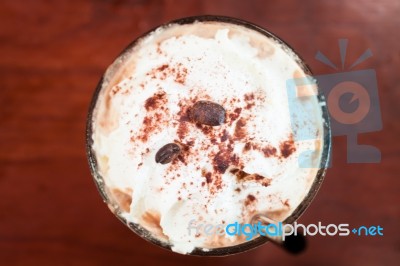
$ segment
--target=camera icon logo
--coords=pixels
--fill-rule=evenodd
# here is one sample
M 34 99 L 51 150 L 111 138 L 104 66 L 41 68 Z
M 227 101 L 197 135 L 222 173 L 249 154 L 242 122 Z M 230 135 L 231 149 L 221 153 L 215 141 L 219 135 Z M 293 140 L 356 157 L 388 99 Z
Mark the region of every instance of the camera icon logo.
M 317 75 L 305 78 L 297 78 L 287 81 L 287 86 L 289 109 L 292 125 L 296 124 L 296 112 L 297 108 L 295 98 L 299 87 L 303 85 L 317 85 L 321 93 L 325 96 L 330 118 L 332 136 L 347 136 L 347 163 L 379 163 L 381 160 L 381 154 L 379 149 L 372 145 L 363 144 L 359 144 L 357 139 L 359 134 L 370 132 L 376 132 L 382 130 L 382 122 L 379 101 L 376 73 L 374 69 L 356 70 L 350 70 L 354 67 L 372 56 L 372 52 L 368 49 L 350 66 L 348 71 L 338 72 L 333 74 Z M 340 39 L 339 44 L 342 66 L 342 70 L 344 70 L 345 57 L 348 43 L 347 39 Z M 328 58 L 318 51 L 316 55 L 316 59 L 338 71 L 338 68 Z M 295 134 L 296 140 L 310 140 L 314 137 L 305 131 L 300 129 Z M 301 162 L 306 161 L 299 158 L 300 167 L 309 167 Z M 302 156 L 307 156 L 307 152 L 303 152 Z

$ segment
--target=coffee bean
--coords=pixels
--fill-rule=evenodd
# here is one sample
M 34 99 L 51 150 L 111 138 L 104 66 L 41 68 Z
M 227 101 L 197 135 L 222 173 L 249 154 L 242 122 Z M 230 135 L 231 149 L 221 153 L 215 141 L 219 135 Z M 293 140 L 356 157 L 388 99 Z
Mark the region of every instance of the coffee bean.
M 218 126 L 224 123 L 225 121 L 225 115 L 226 113 L 224 108 L 220 105 L 216 103 L 209 101 L 197 101 L 189 111 L 189 116 L 193 122 L 206 125 L 213 126 Z
M 172 161 L 178 156 L 181 151 L 181 149 L 179 145 L 174 143 L 169 143 L 160 148 L 158 152 L 156 153 L 155 158 L 156 163 L 166 164 L 171 162 Z

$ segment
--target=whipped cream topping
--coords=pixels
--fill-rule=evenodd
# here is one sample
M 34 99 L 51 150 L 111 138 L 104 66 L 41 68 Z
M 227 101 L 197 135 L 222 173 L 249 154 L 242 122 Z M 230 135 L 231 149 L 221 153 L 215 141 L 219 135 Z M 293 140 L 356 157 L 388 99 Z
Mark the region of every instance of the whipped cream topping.
M 93 114 L 93 148 L 97 160 L 99 173 L 103 179 L 109 195 L 119 206 L 120 214 L 129 222 L 135 223 L 148 230 L 153 237 L 171 245 L 173 251 L 189 254 L 195 248 L 209 249 L 240 244 L 246 240 L 239 236 L 209 236 L 202 234 L 189 233 L 187 228 L 191 220 L 206 224 L 248 223 L 255 213 L 265 213 L 273 220 L 282 221 L 292 213 L 308 193 L 316 175 L 320 162 L 322 142 L 322 114 L 316 97 L 301 98 L 300 108 L 296 110 L 297 124 L 291 124 L 286 81 L 306 75 L 299 65 L 297 56 L 280 43 L 259 33 L 241 26 L 218 22 L 197 22 L 189 25 L 170 25 L 159 29 L 140 39 L 134 47 L 127 51 L 111 65 L 106 74 Z M 201 99 L 220 104 L 227 111 L 225 124 L 213 127 L 194 123 L 188 118 L 188 109 Z M 182 150 L 178 158 L 167 164 L 156 163 L 155 155 L 166 143 L 178 143 Z M 296 140 L 294 130 L 300 127 L 316 138 L 309 140 Z M 315 151 L 301 160 L 314 167 L 305 168 L 299 166 L 300 154 L 305 151 Z M 303 86 L 302 93 L 316 95 L 313 86 Z

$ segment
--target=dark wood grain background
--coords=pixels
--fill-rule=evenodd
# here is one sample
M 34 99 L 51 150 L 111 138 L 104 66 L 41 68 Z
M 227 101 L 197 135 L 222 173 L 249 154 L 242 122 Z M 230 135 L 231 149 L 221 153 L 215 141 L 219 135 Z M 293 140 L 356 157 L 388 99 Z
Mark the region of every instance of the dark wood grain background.
M 400 63 L 400 0 L 365 1 L 226 1 L 146 1 L 142 0 L 64 1 L 28 1 L 2 0 L 0 4 L 0 227 L 0 265 L 235 265 L 396 265 L 400 259 L 399 206 L 400 198 L 399 163 Z M 310 237 L 308 251 L 294 258 L 270 244 L 243 254 L 221 258 L 200 258 L 175 254 L 152 245 L 132 233 L 116 219 L 102 202 L 91 178 L 85 155 L 85 121 L 90 99 L 100 76 L 120 51 L 138 35 L 164 22 L 181 17 L 201 14 L 218 14 L 241 18 L 263 26 L 282 38 L 301 54 L 316 74 L 328 74 L 337 72 L 314 59 L 318 49 L 340 66 L 338 39 L 346 37 L 349 41 L 346 62 L 351 63 L 369 47 L 375 55 L 354 69 L 376 69 L 383 124 L 383 130 L 360 135 L 359 142 L 377 146 L 382 151 L 382 162 L 378 164 L 346 164 L 346 137 L 334 137 L 333 164 L 316 199 L 299 221 L 303 223 L 348 223 L 352 225 L 380 225 L 384 227 L 384 237 Z

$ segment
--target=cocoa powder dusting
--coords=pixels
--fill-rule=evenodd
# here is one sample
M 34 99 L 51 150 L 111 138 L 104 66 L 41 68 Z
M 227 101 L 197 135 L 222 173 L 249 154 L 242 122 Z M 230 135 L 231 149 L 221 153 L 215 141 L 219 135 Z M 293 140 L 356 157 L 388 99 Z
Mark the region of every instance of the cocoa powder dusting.
M 248 142 L 247 142 L 244 147 L 243 150 L 244 152 L 248 151 L 252 149 L 252 143 Z
M 267 147 L 262 148 L 262 152 L 263 152 L 265 157 L 268 157 L 275 156 L 277 152 L 277 149 L 275 147 L 269 146 L 265 146 Z
M 271 180 L 269 179 L 264 180 L 266 181 L 261 182 L 261 185 L 265 187 L 269 186 L 271 184 Z
M 236 176 L 238 180 L 239 181 L 243 179 L 247 176 L 250 175 L 242 170 L 238 169 L 232 169 L 230 172 L 235 175 L 236 175 Z
M 177 156 L 177 159 L 184 164 L 187 165 L 186 157 L 182 154 L 181 154 Z
M 234 135 L 235 139 L 243 139 L 246 135 L 246 129 L 245 131 L 246 122 L 244 118 L 240 118 L 236 123 Z
M 234 112 L 230 113 L 228 116 L 230 119 L 230 124 L 234 121 L 240 116 L 242 109 L 243 108 L 236 108 L 235 107 Z
M 221 142 L 224 142 L 228 139 L 229 135 L 227 131 L 228 130 L 224 130 L 220 139 Z
M 188 132 L 188 128 L 185 122 L 180 122 L 177 130 L 177 134 L 180 140 L 182 140 L 186 136 Z
M 290 139 L 285 141 L 280 144 L 280 149 L 281 155 L 283 158 L 287 158 L 288 157 L 296 151 L 296 149 L 294 141 L 292 136 L 289 138 Z
M 229 172 L 236 176 L 237 181 L 238 183 L 242 182 L 251 181 L 255 181 L 265 187 L 270 185 L 271 179 L 265 177 L 256 173 L 250 174 L 242 170 L 237 168 L 234 168 Z
M 138 136 L 138 139 L 142 141 L 142 142 L 146 142 L 148 140 L 149 134 L 155 130 L 156 128 L 157 127 L 153 124 L 153 120 L 151 116 L 145 116 L 142 123 L 142 130 L 139 130 L 143 133 L 142 134 Z
M 230 158 L 231 162 L 231 165 L 238 166 L 239 166 L 240 162 L 240 158 L 235 154 L 233 152 Z
M 207 172 L 205 176 L 206 177 L 206 181 L 208 184 L 212 182 L 212 176 L 211 172 Z
M 155 69 L 160 72 L 161 72 L 168 68 L 170 66 L 168 64 L 164 64 L 159 67 Z
M 247 206 L 253 203 L 256 199 L 256 197 L 250 194 L 249 194 L 246 199 L 245 202 L 245 206 Z
M 211 126 L 203 125 L 197 123 L 196 126 L 199 129 L 206 135 L 209 135 L 213 129 Z
M 255 97 L 253 93 L 248 93 L 244 95 L 244 100 L 246 103 L 245 109 L 247 109 L 247 110 L 251 108 L 255 105 Z
M 188 73 L 186 68 L 183 67 L 181 63 L 179 63 L 177 68 L 175 72 L 175 79 L 174 77 L 175 82 L 182 84 L 184 84 L 186 80 L 187 73 Z
M 224 151 L 219 151 L 215 156 L 213 160 L 213 166 L 215 171 L 221 174 L 225 173 L 226 169 L 229 167 L 230 163 L 230 155 L 228 152 Z
M 231 136 L 226 128 L 220 128 L 205 124 L 197 123 L 192 114 L 194 104 L 201 102 L 197 96 L 189 99 L 182 99 L 178 105 L 180 109 L 177 115 L 176 123 L 177 127 L 177 138 L 179 143 L 185 142 L 190 130 L 197 130 L 205 134 L 211 143 L 207 145 L 203 145 L 198 151 L 191 152 L 199 152 L 205 155 L 211 160 L 213 171 L 207 171 L 203 169 L 201 174 L 205 179 L 200 186 L 207 186 L 211 194 L 216 193 L 218 189 L 222 189 L 222 175 L 231 167 L 235 167 L 232 173 L 237 176 L 238 181 L 243 182 L 251 180 L 264 186 L 268 186 L 271 180 L 258 174 L 248 174 L 241 170 L 244 166 L 238 155 L 233 152 L 236 141 L 253 140 L 247 136 L 246 125 L 246 118 L 240 117 L 242 110 L 241 108 L 235 108 L 234 111 L 226 114 L 229 120 L 227 121 L 230 126 L 235 121 L 234 133 Z M 262 152 L 267 156 L 276 154 L 276 148 L 267 146 L 263 148 L 255 143 L 247 141 L 243 150 L 246 151 L 252 149 Z M 173 161 L 171 165 L 182 162 L 186 164 L 186 160 L 179 155 L 177 160 Z M 253 93 L 245 96 L 246 102 L 254 101 L 255 97 Z M 211 151 L 214 145 L 218 146 L 218 151 Z M 182 155 L 190 154 L 183 151 Z M 202 98 L 208 99 L 208 96 L 202 96 Z M 204 108 L 199 111 L 204 111 Z M 197 168 L 200 172 L 200 167 Z
M 147 112 L 147 113 L 142 122 L 142 125 L 138 132 L 138 135 L 134 136 L 131 136 L 131 141 L 139 140 L 143 142 L 147 141 L 150 135 L 157 131 L 162 130 L 162 125 L 168 121 L 169 113 L 169 109 L 164 107 L 166 106 L 168 100 L 164 91 L 157 92 L 151 97 L 146 100 L 144 106 Z
M 116 95 L 121 89 L 121 87 L 117 85 L 113 88 L 112 87 L 111 93 L 112 95 Z
M 253 93 L 248 93 L 244 95 L 244 100 L 247 102 L 253 101 L 254 99 L 255 98 Z
M 167 64 L 164 64 L 158 67 L 153 69 L 148 73 L 146 75 L 151 77 L 153 79 L 157 79 L 164 80 L 168 77 L 172 77 L 176 83 L 184 84 L 186 80 L 186 77 L 188 73 L 187 68 L 184 67 L 182 63 L 180 63 L 174 66 L 171 66 Z M 161 49 L 160 52 L 161 54 Z
M 277 155 L 277 150 L 275 147 L 268 145 L 267 145 L 263 147 L 259 147 L 261 146 L 251 142 L 246 142 L 246 143 L 243 148 L 243 152 L 246 152 L 250 150 L 257 150 L 263 152 L 264 156 L 267 157 L 272 157 L 272 156 L 276 157 Z
M 162 104 L 165 104 L 166 100 L 165 95 L 166 97 L 166 93 L 164 92 L 158 92 L 153 95 L 153 96 L 148 98 L 145 102 L 145 108 L 147 111 L 154 110 L 155 110 L 161 107 Z
M 178 105 L 180 106 L 180 111 L 178 112 L 179 122 L 178 128 L 177 130 L 177 134 L 180 140 L 183 140 L 187 134 L 189 129 L 188 128 L 188 124 L 187 124 L 190 120 L 187 109 L 185 109 L 184 105 L 181 101 Z
M 263 180 L 264 178 L 265 177 L 258 174 L 253 174 L 254 178 L 254 180 L 258 180 L 256 181 L 260 180 Z

